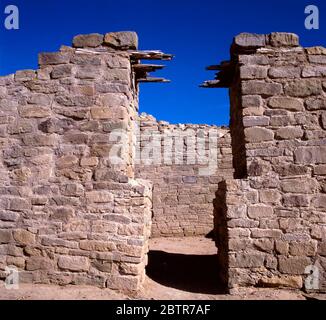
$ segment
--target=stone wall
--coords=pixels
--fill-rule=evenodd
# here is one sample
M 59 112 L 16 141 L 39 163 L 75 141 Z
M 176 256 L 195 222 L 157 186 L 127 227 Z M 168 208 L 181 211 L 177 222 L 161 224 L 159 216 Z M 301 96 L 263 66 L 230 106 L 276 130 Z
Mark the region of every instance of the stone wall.
M 235 139 L 236 135 L 232 135 L 234 159 L 241 158 L 245 153 L 245 163 L 238 162 L 238 180 L 229 180 L 222 183 L 217 194 L 216 205 L 216 225 L 219 235 L 220 258 L 223 276 L 230 288 L 241 286 L 260 286 L 301 288 L 326 291 L 326 141 L 326 86 L 326 49 L 321 47 L 305 48 L 300 47 L 298 37 L 293 34 L 274 33 L 270 35 L 241 34 L 235 38 L 231 52 L 231 61 L 233 76 L 230 92 L 233 114 L 237 113 L 237 121 L 231 121 L 231 132 L 236 132 L 244 139 Z M 311 287 L 309 279 L 319 279 L 319 285 Z
M 108 34 L 104 36 L 97 34 L 76 36 L 71 47 L 62 47 L 59 52 L 39 54 L 39 70 L 24 70 L 0 79 L 0 272 L 1 278 L 6 277 L 5 267 L 9 265 L 18 267 L 21 282 L 68 284 L 88 284 L 131 291 L 139 289 L 144 279 L 151 219 L 151 183 L 134 179 L 134 157 L 133 124 L 137 117 L 138 103 L 137 85 L 132 67 L 131 53 L 127 49 L 135 50 L 137 46 L 137 34 L 129 32 Z M 124 136 L 118 137 L 111 133 L 117 129 L 123 129 Z M 117 158 L 112 157 L 113 148 L 119 150 Z
M 224 179 L 233 177 L 231 141 L 229 129 L 204 125 L 174 125 L 164 121 L 158 121 L 150 115 L 142 114 L 140 118 L 139 147 L 139 157 L 137 157 L 136 176 L 153 182 L 153 204 L 152 237 L 190 236 L 208 235 L 214 228 L 213 218 L 213 201 L 219 183 Z M 211 161 L 211 172 L 206 172 Z M 153 149 L 155 157 L 148 150 Z M 202 144 L 198 141 L 202 138 Z
M 141 59 L 170 60 L 171 56 L 158 51 L 137 51 L 137 35 L 131 31 L 104 35 L 95 34 L 75 36 L 72 47 L 63 46 L 59 52 L 39 54 L 39 70 L 24 70 L 0 79 L 0 278 L 6 278 L 6 266 L 18 268 L 21 282 L 69 284 L 88 284 L 128 291 L 139 291 L 144 279 L 152 212 L 153 216 L 153 236 L 174 236 L 205 235 L 213 229 L 213 197 L 215 210 L 214 220 L 220 265 L 218 271 L 228 290 L 243 286 L 287 287 L 325 292 L 326 280 L 326 48 L 301 48 L 297 35 L 280 33 L 265 35 L 242 34 L 236 37 L 231 49 L 231 60 L 209 69 L 220 70 L 215 80 L 207 82 L 204 86 L 230 88 L 231 114 L 230 129 L 203 125 L 172 125 L 147 115 L 138 116 L 138 83 L 167 80 L 148 77 L 148 72 L 162 69 L 161 65 L 139 64 Z

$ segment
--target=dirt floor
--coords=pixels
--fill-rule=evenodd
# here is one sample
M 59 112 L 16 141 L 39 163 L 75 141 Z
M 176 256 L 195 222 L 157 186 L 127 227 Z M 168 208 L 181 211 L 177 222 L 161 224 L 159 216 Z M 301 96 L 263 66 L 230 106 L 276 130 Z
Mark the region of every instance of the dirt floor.
M 77 299 L 84 300 L 118 300 L 122 299 L 187 300 L 255 300 L 259 299 L 268 300 L 304 300 L 308 298 L 313 299 L 325 299 L 324 295 L 314 296 L 307 296 L 302 293 L 289 290 L 253 289 L 240 291 L 236 294 L 232 295 L 219 294 L 216 273 L 216 249 L 213 241 L 205 238 L 174 238 L 162 239 L 151 239 L 149 258 L 149 263 L 147 269 L 147 276 L 143 291 L 134 297 L 129 297 L 123 294 L 107 289 L 103 289 L 86 286 L 70 286 L 62 287 L 58 286 L 22 284 L 18 290 L 9 290 L 5 289 L 3 283 L 0 283 L 0 300 L 8 299 L 13 300 L 73 300 Z

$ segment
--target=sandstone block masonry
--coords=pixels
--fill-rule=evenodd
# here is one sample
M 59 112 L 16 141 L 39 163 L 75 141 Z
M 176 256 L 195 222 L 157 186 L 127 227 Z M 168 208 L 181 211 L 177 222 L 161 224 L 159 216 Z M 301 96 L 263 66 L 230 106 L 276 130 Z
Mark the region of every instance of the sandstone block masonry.
M 325 77 L 326 49 L 321 47 L 301 48 L 298 37 L 294 34 L 274 33 L 269 35 L 242 34 L 236 37 L 231 49 L 231 60 L 223 64 L 216 80 L 206 82 L 203 86 L 222 87 L 229 87 L 231 103 L 231 128 L 234 163 L 237 180 L 227 180 L 220 184 L 215 205 L 216 223 L 223 278 L 230 289 L 242 286 L 288 287 L 309 290 L 326 291 L 326 255 L 325 251 L 326 239 L 326 146 L 325 116 L 326 108 L 326 84 Z
M 121 32 L 104 35 L 96 34 L 75 36 L 72 47 L 62 46 L 59 52 L 39 54 L 39 69 L 18 71 L 14 74 L 0 78 L 0 279 L 6 278 L 5 268 L 10 265 L 19 269 L 20 282 L 68 284 L 87 284 L 130 291 L 138 290 L 144 279 L 151 223 L 152 187 L 150 182 L 134 179 L 134 157 L 133 124 L 138 116 L 138 80 L 141 76 L 146 81 L 147 72 L 142 72 L 142 66 L 139 62 L 140 58 L 170 59 L 171 57 L 160 52 L 137 52 L 137 35 L 132 32 Z M 118 146 L 120 163 L 112 160 L 112 148 Z M 110 135 L 116 129 L 123 130 L 124 136 Z
M 151 181 L 153 185 L 153 202 L 152 237 L 189 236 L 209 235 L 214 229 L 213 202 L 218 185 L 223 179 L 232 178 L 234 173 L 232 161 L 231 136 L 229 128 L 204 125 L 181 124 L 174 125 L 164 121 L 158 121 L 152 116 L 141 114 L 139 125 L 140 129 L 138 141 L 139 145 L 136 167 L 136 176 Z

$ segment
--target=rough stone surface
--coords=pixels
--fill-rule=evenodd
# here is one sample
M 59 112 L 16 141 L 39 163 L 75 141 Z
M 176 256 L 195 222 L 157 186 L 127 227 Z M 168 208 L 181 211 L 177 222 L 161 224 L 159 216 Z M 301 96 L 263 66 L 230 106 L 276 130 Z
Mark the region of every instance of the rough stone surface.
M 137 49 L 138 47 L 138 37 L 136 33 L 131 31 L 129 32 L 116 32 L 108 33 L 105 35 L 104 42 L 105 45 L 111 46 L 115 48 L 124 49 Z
M 318 291 L 326 292 L 326 270 L 324 260 L 325 229 L 326 187 L 325 181 L 326 167 L 325 131 L 326 125 L 325 74 L 325 49 L 320 47 L 308 48 L 304 50 L 299 45 L 298 37 L 292 34 L 277 33 L 265 36 L 266 42 L 263 48 L 259 48 L 263 43 L 254 42 L 255 37 L 251 38 L 256 49 L 244 51 L 244 48 L 235 49 L 233 44 L 231 62 L 241 71 L 230 86 L 232 154 L 234 159 L 235 179 L 220 182 L 214 203 L 215 222 L 220 270 L 220 277 L 230 289 L 244 286 L 285 287 L 305 289 L 307 275 L 305 271 L 313 265 L 317 267 L 321 276 Z M 268 66 L 267 75 L 263 72 L 257 66 Z
M 93 33 L 93 34 L 82 35 L 78 35 L 74 37 L 73 42 L 73 46 L 77 48 L 90 47 L 96 47 L 100 46 L 103 42 L 104 36 L 102 35 L 97 33 Z
M 226 85 L 230 87 L 231 113 L 230 129 L 201 125 L 173 125 L 146 115 L 138 116 L 138 85 L 133 72 L 134 55 L 138 40 L 133 32 L 119 32 L 102 35 L 85 35 L 74 38 L 74 46 L 88 50 L 64 47 L 59 52 L 39 54 L 40 70 L 24 70 L 0 79 L 0 279 L 5 277 L 4 268 L 10 263 L 18 267 L 25 281 L 64 284 L 89 284 L 119 290 L 138 291 L 144 280 L 149 238 L 152 230 L 153 236 L 174 236 L 205 235 L 215 231 L 219 265 L 216 270 L 227 289 L 256 286 L 305 288 L 306 267 L 317 266 L 321 276 L 319 291 L 326 291 L 325 234 L 326 184 L 325 53 L 323 48 L 299 48 L 298 37 L 292 34 L 276 33 L 269 35 L 241 34 L 235 38 L 231 51 L 231 64 L 219 76 L 227 74 Z M 112 139 L 116 129 L 122 129 L 126 132 L 121 141 Z M 172 140 L 158 138 L 165 134 L 173 136 Z M 209 162 L 198 162 L 201 157 Z M 112 159 L 112 150 L 117 151 Z
M 151 182 L 143 180 L 135 180 L 133 126 L 138 114 L 138 88 L 135 88 L 130 55 L 122 49 L 135 47 L 135 34 L 118 33 L 115 39 L 120 44 L 114 49 L 103 45 L 104 36 L 97 34 L 75 36 L 73 42 L 74 48 L 64 47 L 59 52 L 39 54 L 40 69 L 18 71 L 9 82 L 6 77 L 0 77 L 0 138 L 1 142 L 0 169 L 0 279 L 5 277 L 5 265 L 11 263 L 18 267 L 23 279 L 42 283 L 77 284 L 88 284 L 102 287 L 106 285 L 117 288 L 116 283 L 107 279 L 120 279 L 125 275 L 121 264 L 129 263 L 133 272 L 126 281 L 120 282 L 119 289 L 127 291 L 139 290 L 143 283 L 151 225 L 152 191 Z M 115 164 L 109 156 L 114 143 L 110 138 L 111 134 L 118 127 L 113 125 L 122 123 L 126 134 L 124 151 L 119 153 L 121 163 Z M 85 52 L 75 48 L 88 48 Z

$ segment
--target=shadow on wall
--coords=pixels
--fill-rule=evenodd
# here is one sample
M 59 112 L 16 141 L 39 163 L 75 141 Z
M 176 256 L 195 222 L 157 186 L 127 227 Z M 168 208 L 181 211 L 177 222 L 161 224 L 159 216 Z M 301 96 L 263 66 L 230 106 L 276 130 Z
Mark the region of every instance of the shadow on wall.
M 149 252 L 149 262 L 146 271 L 147 275 L 154 281 L 162 285 L 189 292 L 207 294 L 220 294 L 224 292 L 219 285 L 217 267 L 218 262 L 217 255 L 190 255 L 175 253 L 169 253 L 162 251 L 156 251 L 154 250 Z

